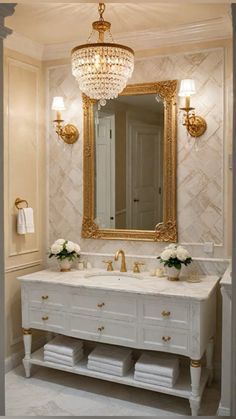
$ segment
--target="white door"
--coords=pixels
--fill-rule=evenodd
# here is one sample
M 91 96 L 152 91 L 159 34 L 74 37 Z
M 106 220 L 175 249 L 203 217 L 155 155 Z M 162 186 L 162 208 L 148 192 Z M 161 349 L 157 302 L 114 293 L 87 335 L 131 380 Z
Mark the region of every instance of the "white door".
M 133 122 L 129 123 L 128 170 L 128 209 L 129 216 L 128 218 L 129 228 L 144 230 L 153 230 L 158 222 L 162 221 L 162 164 L 163 158 L 161 129 L 157 126 Z
M 96 220 L 100 228 L 115 228 L 115 131 L 114 129 L 115 119 L 113 115 L 99 118 L 99 124 L 95 126 L 95 147 L 96 151 L 95 174 L 95 181 L 96 191 L 95 195 L 96 199 L 95 208 Z

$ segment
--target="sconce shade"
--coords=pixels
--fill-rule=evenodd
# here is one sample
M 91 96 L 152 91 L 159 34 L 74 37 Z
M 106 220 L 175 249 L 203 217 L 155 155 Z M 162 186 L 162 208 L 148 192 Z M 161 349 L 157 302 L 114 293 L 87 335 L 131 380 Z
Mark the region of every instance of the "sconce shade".
M 53 99 L 52 106 L 52 110 L 54 110 L 58 111 L 65 110 L 64 100 L 63 97 L 54 97 Z
M 192 95 L 196 93 L 195 84 L 194 80 L 192 79 L 183 79 L 185 80 L 181 80 L 181 82 L 179 91 L 178 95 L 182 97 L 187 97 Z

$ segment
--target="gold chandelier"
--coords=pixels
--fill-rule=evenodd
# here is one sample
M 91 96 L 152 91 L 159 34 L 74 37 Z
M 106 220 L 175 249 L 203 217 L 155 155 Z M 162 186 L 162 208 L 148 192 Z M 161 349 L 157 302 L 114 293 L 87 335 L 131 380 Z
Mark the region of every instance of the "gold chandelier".
M 76 47 L 72 50 L 72 73 L 78 81 L 81 91 L 92 99 L 99 100 L 100 105 L 105 105 L 107 99 L 112 99 L 117 97 L 125 87 L 129 78 L 131 77 L 134 67 L 134 51 L 129 47 L 114 43 L 110 30 L 111 26 L 110 22 L 104 20 L 103 15 L 105 8 L 104 3 L 99 3 L 98 11 L 100 16 L 99 20 L 92 23 L 93 29 L 86 44 L 80 45 Z M 99 33 L 97 42 L 93 43 L 90 42 L 95 30 Z M 110 42 L 105 42 L 105 36 L 106 32 L 110 38 Z

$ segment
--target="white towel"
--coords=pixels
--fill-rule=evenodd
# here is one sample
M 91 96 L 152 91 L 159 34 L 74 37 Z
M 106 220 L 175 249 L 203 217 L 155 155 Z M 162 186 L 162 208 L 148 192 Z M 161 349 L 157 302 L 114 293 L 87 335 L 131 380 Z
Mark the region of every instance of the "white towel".
M 29 233 L 34 233 L 34 224 L 33 209 L 31 208 L 23 208 L 18 210 L 17 219 L 17 233 L 21 235 L 23 235 Z
M 59 354 L 58 353 L 46 350 L 44 350 L 44 357 L 49 357 L 53 358 L 57 360 L 63 361 L 70 362 L 78 361 L 83 355 L 83 351 L 82 349 L 78 351 L 77 351 L 71 356 Z
M 132 366 L 132 363 L 128 364 L 123 368 L 122 368 L 115 366 L 105 366 L 100 363 L 96 363 L 92 361 L 89 361 L 87 365 L 87 368 L 94 371 L 102 372 L 108 374 L 119 376 L 124 376 Z
M 158 380 L 153 380 L 149 379 L 141 378 L 135 373 L 134 375 L 134 379 L 141 382 L 146 383 L 157 386 L 161 386 L 171 388 L 173 387 L 173 384 L 171 383 L 164 382 L 162 379 Z
M 175 375 L 172 377 L 168 377 L 160 375 L 147 373 L 143 373 L 139 371 L 135 371 L 135 377 L 138 377 L 135 379 L 142 381 L 142 380 L 146 380 L 148 381 L 150 380 L 154 382 L 158 382 L 159 384 L 160 380 L 162 382 L 170 385 L 173 386 L 177 380 L 179 373 L 179 371 L 176 371 Z
M 60 335 L 58 335 L 44 346 L 44 350 L 48 350 L 56 353 L 69 356 L 73 356 L 74 353 L 83 347 L 83 342 L 77 339 Z
M 130 368 L 133 363 L 131 356 L 130 358 L 126 360 L 123 364 L 119 366 L 117 365 L 112 365 L 107 363 L 99 362 L 101 361 L 88 360 L 88 364 L 92 367 L 96 367 L 103 368 L 106 370 L 111 371 L 123 372 Z
M 143 353 L 135 365 L 135 370 L 138 371 L 155 374 L 171 377 L 173 377 L 179 367 L 179 362 L 178 358 L 174 358 L 159 354 L 151 354 Z
M 130 358 L 133 351 L 127 348 L 122 348 L 114 346 L 104 345 L 97 345 L 94 350 L 89 354 L 88 359 L 92 361 L 102 362 L 113 365 L 122 366 L 124 362 Z
M 84 354 L 80 354 L 77 358 L 69 360 L 61 360 L 55 357 L 56 356 L 51 356 L 45 355 L 44 357 L 44 361 L 48 362 L 52 362 L 56 364 L 64 365 L 73 367 L 74 366 L 77 364 L 80 359 L 82 359 L 83 355 Z

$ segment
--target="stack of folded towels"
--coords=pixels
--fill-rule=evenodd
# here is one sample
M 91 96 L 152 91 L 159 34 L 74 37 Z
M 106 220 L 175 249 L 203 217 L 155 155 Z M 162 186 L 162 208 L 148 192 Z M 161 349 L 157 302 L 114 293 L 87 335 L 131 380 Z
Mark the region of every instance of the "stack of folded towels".
M 119 376 L 124 376 L 129 370 L 133 366 L 132 354 L 132 350 L 125 348 L 118 347 L 114 346 L 104 345 L 99 345 L 88 355 L 88 363 L 87 365 L 88 369 L 109 374 Z
M 72 338 L 64 336 L 58 335 L 44 346 L 44 361 L 56 363 L 62 365 L 73 367 L 83 356 L 83 342 L 77 339 Z
M 174 357 L 169 357 L 165 355 L 161 354 L 153 354 L 143 353 L 135 365 L 134 379 L 140 381 L 154 385 L 161 386 L 169 387 L 169 388 L 173 387 L 177 380 L 179 373 L 179 362 L 178 358 Z

